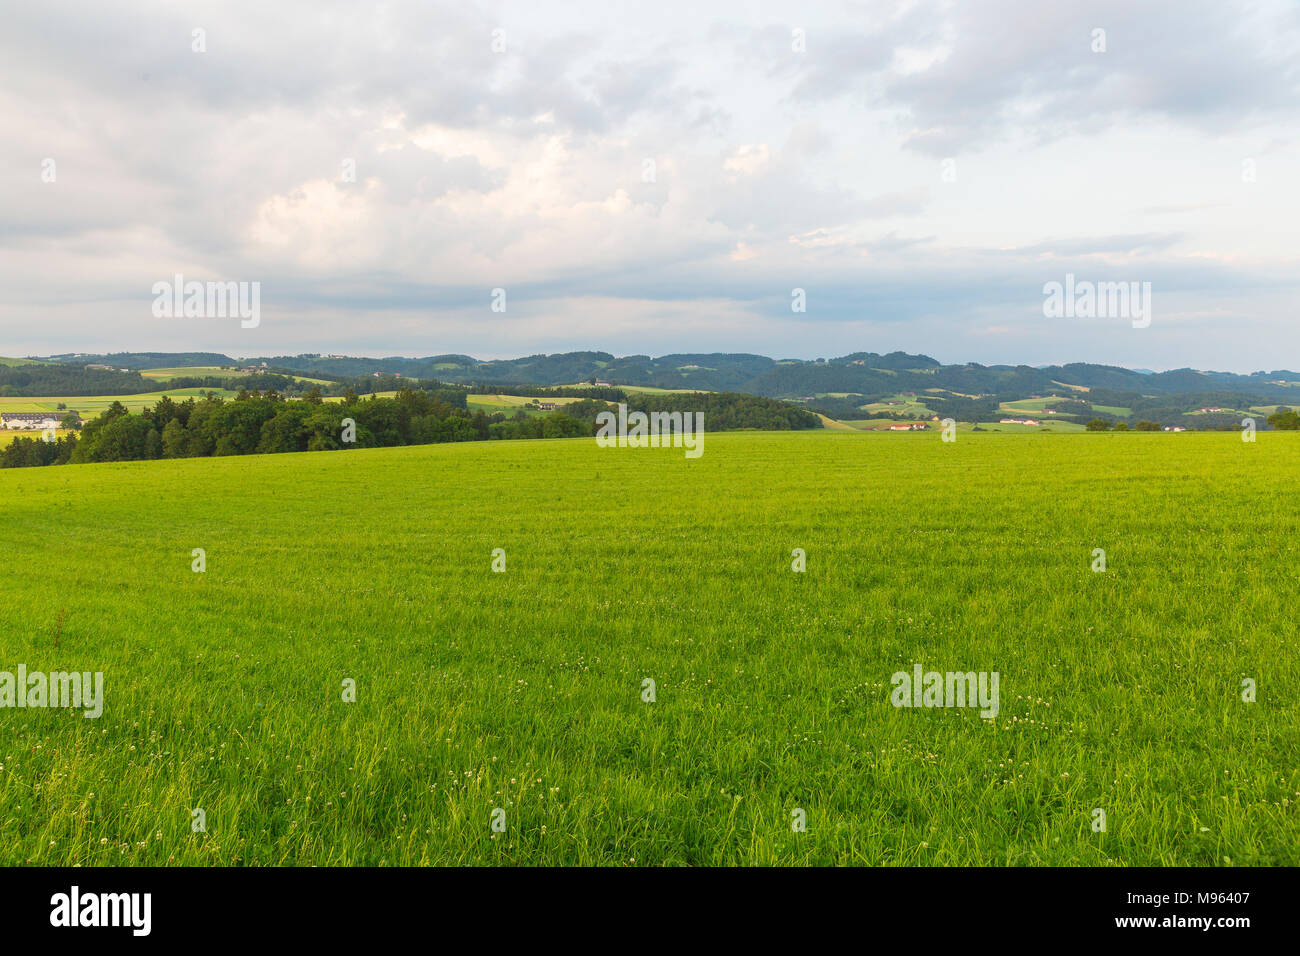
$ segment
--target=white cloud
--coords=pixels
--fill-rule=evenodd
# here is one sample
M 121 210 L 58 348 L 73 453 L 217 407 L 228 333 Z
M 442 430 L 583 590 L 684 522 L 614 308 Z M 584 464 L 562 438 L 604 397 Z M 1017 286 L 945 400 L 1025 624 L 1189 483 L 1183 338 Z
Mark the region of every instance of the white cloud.
M 1295 7 L 1283 3 L 1203 2 L 1012 4 L 885 3 L 867 17 L 847 2 L 801 12 L 807 52 L 792 51 L 787 5 L 661 3 L 642 11 L 583 2 L 561 9 L 523 4 L 212 3 L 183 8 L 149 0 L 104 8 L 53 0 L 8 11 L 0 43 L 6 81 L 0 88 L 0 355 L 108 348 L 510 353 L 576 348 L 698 350 L 672 336 L 689 334 L 720 349 L 813 355 L 952 344 L 952 359 L 1032 362 L 1076 348 L 1074 357 L 1160 366 L 1212 363 L 1265 335 L 1282 347 L 1300 345 L 1300 332 L 1284 327 L 1297 270 L 1292 225 L 1300 215 L 1294 99 L 1300 38 Z M 1068 264 L 1133 271 L 1132 278 L 1168 283 L 1203 325 L 1197 337 L 1093 339 L 1042 325 L 1034 290 Z M 174 274 L 262 281 L 266 317 L 254 345 L 230 330 L 156 324 L 147 315 L 151 283 Z M 510 319 L 491 319 L 486 294 L 498 285 L 511 291 Z M 809 289 L 810 313 L 795 320 L 787 306 L 792 285 Z M 1108 52 L 1087 50 L 1090 28 L 1105 22 Z M 190 50 L 190 29 L 207 28 L 208 52 Z M 507 52 L 492 53 L 491 30 L 505 29 Z M 44 159 L 55 159 L 57 181 L 41 182 Z M 942 179 L 942 158 L 954 159 L 955 178 Z

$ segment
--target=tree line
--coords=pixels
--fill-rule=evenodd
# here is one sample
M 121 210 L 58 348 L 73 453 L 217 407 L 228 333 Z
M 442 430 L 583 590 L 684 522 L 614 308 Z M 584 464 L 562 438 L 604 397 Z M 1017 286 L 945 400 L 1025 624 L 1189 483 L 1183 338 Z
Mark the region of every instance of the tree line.
M 273 389 L 264 393 L 243 391 L 230 401 L 213 394 L 178 402 L 165 395 L 153 407 L 134 414 L 117 401 L 80 430 L 51 442 L 19 436 L 0 452 L 0 468 L 103 462 L 332 450 L 348 447 L 382 447 L 466 441 L 584 437 L 595 435 L 595 415 L 609 407 L 606 402 L 589 398 L 547 415 L 468 412 L 462 391 L 433 390 L 404 387 L 393 398 L 361 397 L 350 389 L 339 402 L 325 402 L 317 391 L 302 399 L 288 399 Z M 780 402 L 743 395 L 696 394 L 671 396 L 636 396 L 636 410 L 704 411 L 707 429 L 821 427 L 815 415 Z
M 158 387 L 158 383 L 149 381 L 135 371 L 122 372 L 115 369 L 92 369 L 56 364 L 27 364 L 11 366 L 0 364 L 0 397 L 26 397 L 92 395 L 126 395 L 146 392 Z

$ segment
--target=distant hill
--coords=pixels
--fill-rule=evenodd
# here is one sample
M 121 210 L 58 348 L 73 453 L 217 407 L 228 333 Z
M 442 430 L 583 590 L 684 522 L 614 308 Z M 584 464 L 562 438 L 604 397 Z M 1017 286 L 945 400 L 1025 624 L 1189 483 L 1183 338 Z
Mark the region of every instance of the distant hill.
M 112 354 L 67 353 L 47 357 L 45 361 L 84 365 L 99 364 L 135 370 L 146 370 L 163 368 L 229 366 L 236 364 L 234 358 L 218 353 L 196 352 L 170 353 L 144 352 L 125 352 Z
M 791 397 L 809 390 L 800 384 L 802 370 L 836 368 L 856 391 L 871 383 L 883 388 L 889 384 L 882 375 L 871 376 L 873 372 L 891 373 L 942 368 L 937 361 L 927 356 L 896 352 L 885 355 L 861 352 L 828 361 L 780 360 L 748 353 L 683 353 L 660 356 L 636 355 L 617 357 L 604 351 L 530 355 L 517 359 L 481 361 L 465 355 L 442 355 L 423 358 L 388 357 L 375 359 L 320 355 L 260 356 L 246 361 L 308 373 L 315 371 L 348 376 L 377 372 L 466 384 L 482 383 L 556 385 L 595 381 L 673 389 L 732 390 L 773 397 Z M 825 370 L 814 373 L 814 377 L 825 377 Z
M 0 397 L 31 396 L 119 395 L 137 394 L 149 391 L 154 387 L 136 371 L 120 371 L 118 366 L 111 368 L 87 368 L 81 364 L 73 365 L 55 363 L 21 362 L 6 359 L 0 362 Z
M 1285 370 L 1244 375 L 1183 369 L 1160 373 L 1085 363 L 1041 367 L 975 364 L 943 365 L 929 356 L 897 352 L 886 354 L 859 352 L 824 360 L 779 360 L 748 353 L 680 353 L 653 358 L 646 355 L 616 356 L 603 352 L 572 352 L 484 362 L 465 355 L 371 358 L 311 355 L 255 357 L 244 361 L 303 373 L 320 372 L 343 376 L 369 375 L 377 372 L 466 384 L 478 383 L 556 385 L 595 381 L 662 388 L 745 392 L 767 397 L 792 398 L 829 393 L 883 394 L 939 388 L 965 394 L 1046 393 L 1062 385 L 1168 395 L 1192 392 L 1239 391 L 1280 400 L 1297 395 L 1300 373 Z
M 1245 375 L 1188 368 L 1162 372 L 1088 363 L 1043 366 L 975 364 L 944 365 L 929 356 L 902 352 L 856 352 L 825 360 L 776 359 L 749 353 L 679 353 L 657 357 L 584 351 L 485 361 L 464 354 L 375 358 L 310 353 L 237 359 L 217 353 L 116 353 L 107 355 L 69 354 L 48 357 L 48 361 L 76 366 L 84 382 L 64 381 L 62 389 L 45 391 L 47 377 L 36 372 L 58 366 L 0 366 L 0 394 L 102 394 L 120 394 L 129 387 L 126 373 L 84 369 L 88 364 L 140 370 L 163 368 L 263 365 L 270 371 L 330 377 L 342 388 L 350 381 L 359 392 L 396 387 L 402 379 L 436 380 L 448 384 L 509 387 L 569 385 L 598 382 L 617 386 L 741 393 L 796 402 L 838 420 L 948 416 L 963 421 L 995 421 L 1007 412 L 1004 403 L 1034 401 L 1041 410 L 1071 400 L 1050 412 L 1056 421 L 1083 423 L 1093 416 L 1205 428 L 1235 427 L 1250 408 L 1300 405 L 1300 373 L 1282 370 Z

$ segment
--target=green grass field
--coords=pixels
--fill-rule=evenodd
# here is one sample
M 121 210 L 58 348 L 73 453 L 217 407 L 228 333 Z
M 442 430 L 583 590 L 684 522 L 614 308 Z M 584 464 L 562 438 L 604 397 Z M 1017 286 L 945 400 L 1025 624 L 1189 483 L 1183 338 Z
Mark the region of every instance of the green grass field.
M 689 394 L 709 391 L 708 389 L 694 388 L 668 388 L 648 386 L 636 386 L 620 385 L 616 387 L 630 393 L 661 394 Z M 588 382 L 586 386 L 580 384 L 573 387 L 590 387 Z
M 889 419 L 844 419 L 840 423 L 854 429 L 869 431 L 888 431 L 890 424 L 912 424 L 919 420 L 927 424 L 932 431 L 942 427 L 927 419 L 922 419 L 898 417 Z
M 958 432 L 970 432 L 977 424 L 980 429 L 987 432 L 1030 433 L 1046 431 L 1062 433 L 1081 432 L 1086 431 L 1086 426 L 1063 420 L 1058 420 L 1049 416 L 1039 419 L 1040 426 L 1029 426 L 1017 424 L 1003 424 L 999 422 L 958 423 Z M 888 432 L 889 425 L 910 423 L 917 419 L 897 418 L 899 419 L 869 419 L 847 420 L 836 423 L 849 428 L 866 431 Z M 942 424 L 924 419 L 931 433 L 938 433 L 942 428 Z
M 390 390 L 388 391 L 381 391 L 365 394 L 360 397 L 364 400 L 368 400 L 372 395 L 382 398 L 393 398 L 398 394 L 396 390 Z M 331 402 L 340 403 L 344 401 L 345 396 L 324 396 L 322 400 L 325 402 Z
M 43 365 L 49 363 L 40 362 L 30 359 L 7 357 L 0 356 L 0 365 L 14 367 L 29 365 Z
M 1045 409 L 1049 405 L 1062 401 L 1062 397 L 1043 397 L 1003 402 L 999 405 L 1000 410 L 1016 415 L 1032 414 L 1036 417 L 1042 417 Z M 1121 417 L 1131 416 L 1132 409 L 1124 407 L 1092 404 L 1091 409 L 1096 412 L 1102 412 Z
M 56 709 L 0 709 L 0 864 L 957 864 L 1300 865 L 1300 666 L 1294 618 L 1300 435 L 1265 432 L 1251 445 L 1234 434 L 970 435 L 945 445 L 936 432 L 888 435 L 824 432 L 710 434 L 697 461 L 674 449 L 599 449 L 592 440 L 475 443 L 288 455 L 2 470 L 0 516 L 7 573 L 0 582 L 1 669 L 104 671 L 103 717 Z M 889 703 L 892 673 L 924 669 L 1000 673 L 1000 714 L 990 721 L 965 708 L 899 709 Z M 791 572 L 793 548 L 806 549 L 807 572 Z M 1106 549 L 1107 571 L 1091 572 L 1093 548 Z M 193 548 L 206 549 L 206 573 L 191 571 Z M 1258 700 L 1242 702 L 1242 679 L 1257 681 Z M 506 550 L 506 572 L 491 571 L 493 548 Z M 344 679 L 356 680 L 356 702 L 341 699 Z M 1106 811 L 1106 832 L 1093 832 L 1094 808 Z M 191 831 L 194 809 L 205 811 L 206 832 Z M 791 829 L 794 810 L 806 812 L 806 833 Z M 644 680 L 656 681 L 655 702 L 642 701 Z
M 183 376 L 220 376 L 225 377 L 248 374 L 241 370 L 229 369 L 218 366 L 196 366 L 194 367 L 184 367 L 141 370 L 141 376 L 151 380 L 164 381 Z
M 1004 424 L 1000 421 L 984 422 L 979 423 L 979 427 L 984 431 L 1017 433 L 1030 433 L 1047 431 L 1061 433 L 1077 433 L 1086 431 L 1086 426 L 1078 423 L 1055 418 L 1051 416 L 1035 417 L 1040 424 L 1036 426 L 1029 426 L 1010 423 Z
M 900 394 L 891 397 L 889 401 L 864 404 L 858 407 L 863 411 L 871 413 L 887 413 L 897 416 L 898 421 L 921 418 L 928 419 L 934 415 L 935 411 L 923 402 L 905 395 Z M 888 404 L 892 401 L 900 404 Z
M 511 416 L 521 409 L 535 415 L 549 414 L 551 410 L 543 411 L 528 408 L 534 401 L 552 403 L 558 405 L 569 404 L 581 400 L 575 397 L 559 396 L 527 397 L 523 396 L 492 394 L 469 394 L 467 398 L 467 407 L 470 412 L 483 411 L 486 415 L 500 412 Z
M 1029 412 L 1040 413 L 1049 405 L 1062 401 L 1060 396 L 1044 396 L 1040 397 L 1001 402 L 999 408 L 1006 411 L 1021 413 Z
M 150 380 L 165 382 L 180 377 L 205 377 L 209 376 L 222 378 L 237 377 L 247 377 L 253 374 L 240 369 L 228 369 L 217 366 L 196 366 L 146 370 L 140 372 L 141 376 Z M 328 380 L 298 375 L 290 375 L 296 381 L 324 385 L 333 384 Z
M 237 391 L 222 389 L 182 388 L 127 395 L 33 397 L 0 397 L 0 414 L 6 411 L 17 412 L 65 411 L 58 408 L 60 404 L 65 405 L 67 411 L 75 410 L 87 421 L 99 415 L 115 402 L 119 402 L 130 411 L 137 412 L 154 406 L 163 396 L 170 396 L 175 401 L 180 402 L 192 397 L 200 398 L 210 392 L 227 399 L 237 396 Z
M 44 431 L 25 429 L 0 429 L 0 448 L 4 447 L 16 438 L 24 437 L 35 439 L 44 439 Z M 63 437 L 69 434 L 71 430 L 65 429 L 55 429 L 55 437 Z

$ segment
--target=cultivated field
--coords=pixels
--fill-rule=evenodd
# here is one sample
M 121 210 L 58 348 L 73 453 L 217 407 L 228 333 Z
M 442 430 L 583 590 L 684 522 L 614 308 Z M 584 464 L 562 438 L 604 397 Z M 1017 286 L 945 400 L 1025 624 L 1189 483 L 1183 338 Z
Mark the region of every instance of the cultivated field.
M 146 379 L 164 382 L 180 377 L 205 377 L 209 376 L 222 378 L 239 377 L 249 377 L 252 373 L 239 369 L 229 369 L 218 366 L 193 366 L 161 369 L 143 370 L 139 373 Z M 296 381 L 325 385 L 332 384 L 329 380 L 298 375 L 289 375 Z M 268 374 L 282 374 L 268 371 Z
M 115 402 L 119 402 L 130 411 L 136 412 L 152 407 L 165 396 L 170 396 L 174 401 L 181 402 L 193 397 L 200 399 L 210 392 L 227 399 L 237 396 L 237 391 L 221 389 L 183 388 L 124 395 L 25 397 L 0 397 L 0 412 L 37 412 L 48 411 L 62 415 L 69 411 L 77 411 L 87 422 L 107 410 Z
M 192 366 L 186 367 L 141 370 L 141 376 L 151 380 L 164 381 L 183 376 L 218 376 L 227 377 L 237 375 L 247 375 L 241 370 L 224 368 L 220 366 Z
M 972 431 L 976 425 L 983 431 L 1020 433 L 1029 433 L 1045 431 L 1065 433 L 1086 431 L 1086 427 L 1080 424 L 1046 417 L 1041 419 L 1039 426 L 1029 426 L 1017 424 L 1003 424 L 997 421 L 974 423 L 960 422 L 957 426 L 959 432 Z M 891 424 L 908 424 L 917 419 L 896 418 L 894 419 L 862 419 L 846 420 L 838 424 L 851 428 L 866 431 L 888 431 Z M 930 430 L 936 434 L 942 430 L 942 424 L 928 419 L 920 419 L 928 425 Z
M 1019 433 L 1028 433 L 1046 431 L 1065 433 L 1086 432 L 1086 426 L 1075 422 L 1060 420 L 1047 416 L 1034 419 L 1041 423 L 1035 427 L 1012 423 L 1003 423 L 999 421 L 981 422 L 978 426 L 985 431 Z
M 1295 619 L 1300 435 L 1264 432 L 1250 445 L 1234 434 L 962 435 L 951 445 L 931 434 L 824 433 L 710 433 L 697 461 L 674 449 L 601 449 L 591 440 L 475 443 L 256 457 L 18 469 L 0 472 L 0 527 L 7 574 L 0 578 L 0 669 L 104 671 L 103 717 L 52 709 L 0 709 L 0 863 L 73 864 L 1203 864 L 1300 864 L 1300 657 Z M 969 708 L 900 709 L 890 705 L 891 674 L 925 669 L 1000 673 L 1000 714 L 988 721 Z M 793 548 L 807 550 L 807 572 L 791 572 Z M 206 549 L 206 573 L 191 571 L 193 548 Z M 1094 548 L 1106 549 L 1107 571 L 1091 572 Z M 506 572 L 491 571 L 493 548 L 506 550 Z M 1244 678 L 1257 681 L 1258 700 L 1242 702 Z M 203 808 L 207 832 L 191 831 L 195 808 Z M 356 702 L 341 699 L 344 680 L 356 680 Z M 806 833 L 791 829 L 795 809 L 806 811 Z
M 1049 396 L 1045 397 L 1009 401 L 1000 403 L 1000 410 L 1014 416 L 1023 416 L 1027 414 L 1037 417 L 1052 417 L 1044 415 L 1044 411 L 1047 406 L 1059 402 L 1062 398 Z M 1095 412 L 1103 412 L 1120 417 L 1129 417 L 1132 413 L 1131 409 L 1123 407 L 1091 404 L 1091 409 Z
M 22 437 L 36 439 L 43 439 L 45 434 L 43 430 L 19 429 L 8 429 L 0 428 L 0 448 L 4 447 L 17 438 Z M 55 438 L 63 437 L 71 433 L 70 429 L 55 429 Z
M 567 396 L 551 396 L 533 397 L 493 394 L 469 394 L 467 398 L 467 407 L 470 412 L 482 411 L 489 415 L 499 412 L 511 415 L 523 409 L 531 414 L 549 414 L 551 410 L 530 409 L 531 403 L 551 403 L 558 406 L 570 404 L 580 399 Z

